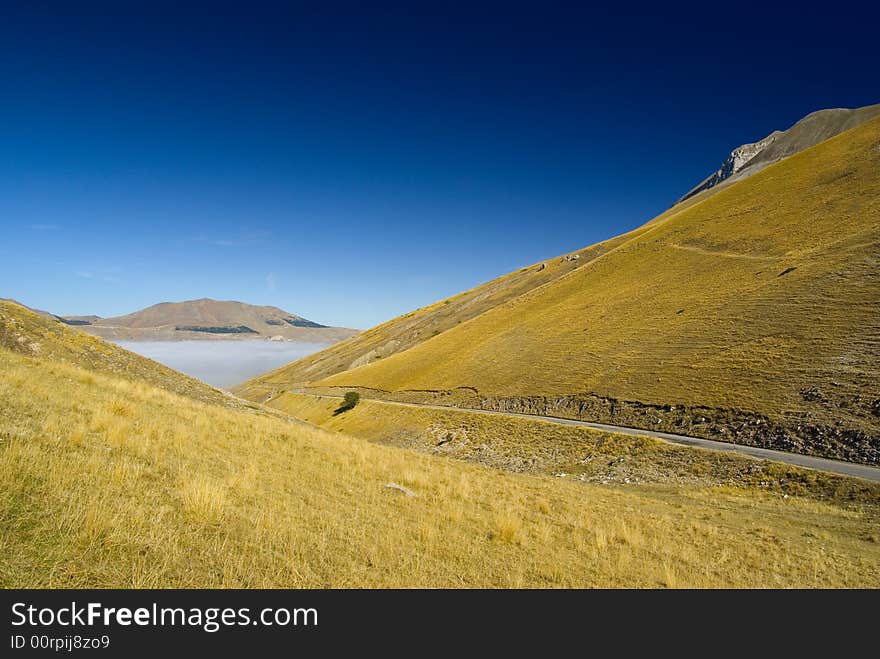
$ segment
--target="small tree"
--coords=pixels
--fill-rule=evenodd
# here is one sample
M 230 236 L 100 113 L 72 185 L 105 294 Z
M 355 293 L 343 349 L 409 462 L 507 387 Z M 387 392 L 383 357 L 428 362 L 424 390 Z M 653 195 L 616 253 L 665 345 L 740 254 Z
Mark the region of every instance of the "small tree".
M 341 405 L 333 412 L 334 416 L 345 412 L 354 408 L 358 403 L 360 399 L 360 396 L 358 392 L 350 391 L 344 394 L 343 401 Z

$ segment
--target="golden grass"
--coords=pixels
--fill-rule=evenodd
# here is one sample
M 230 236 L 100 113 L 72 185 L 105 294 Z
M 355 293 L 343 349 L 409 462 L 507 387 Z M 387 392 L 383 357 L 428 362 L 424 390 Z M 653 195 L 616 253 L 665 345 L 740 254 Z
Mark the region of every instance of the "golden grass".
M 758 461 L 742 455 L 676 445 L 649 437 L 617 434 L 534 419 L 475 413 L 471 411 L 407 406 L 389 402 L 362 399 L 355 408 L 343 414 L 333 415 L 340 399 L 304 394 L 285 393 L 272 399 L 269 405 L 311 423 L 336 431 L 384 444 L 409 448 L 436 455 L 441 455 L 515 472 L 549 475 L 584 482 L 633 486 L 649 484 L 731 485 L 768 492 L 836 501 L 845 504 L 880 505 L 880 484 L 774 462 Z
M 261 399 L 281 387 L 318 380 L 355 367 L 376 362 L 429 340 L 462 323 L 521 295 L 562 277 L 607 252 L 642 230 L 638 229 L 629 234 L 613 238 L 578 252 L 579 258 L 572 261 L 559 257 L 510 273 L 448 298 L 410 312 L 329 347 L 313 356 L 308 356 L 291 364 L 261 375 L 234 388 L 236 392 L 253 400 Z
M 76 365 L 31 358 L 0 348 L 0 585 L 7 587 L 295 587 L 744 586 L 879 586 L 876 512 L 731 488 L 683 487 L 634 492 L 501 471 L 363 441 L 267 415 L 213 405 L 105 373 L 86 373 Z M 415 498 L 385 487 L 391 481 L 416 490 Z
M 526 288 L 472 316 L 458 314 L 456 323 L 438 335 L 357 368 L 340 362 L 357 354 L 353 347 L 379 344 L 403 327 L 406 316 L 242 386 L 241 391 L 254 399 L 305 380 L 344 388 L 365 387 L 384 391 L 477 389 L 480 394 L 495 396 L 555 396 L 589 392 L 622 400 L 729 408 L 781 418 L 853 428 L 876 436 L 880 420 L 868 407 L 880 394 L 880 326 L 877 302 L 880 296 L 880 120 L 875 119 L 770 167 L 737 184 L 676 207 L 636 231 L 591 249 L 581 266 Z M 829 396 L 827 402 L 804 400 L 800 391 L 816 386 Z M 440 302 L 429 309 L 433 314 L 446 305 Z M 463 295 L 470 299 L 480 288 Z
M 698 202 L 698 198 L 690 198 L 670 209 L 642 227 L 592 246 L 508 273 L 476 287 L 405 314 L 311 355 L 247 381 L 234 388 L 237 393 L 253 400 L 261 400 L 278 390 L 292 385 L 318 381 L 329 376 L 363 365 L 369 364 L 407 350 L 490 310 L 559 279 L 648 230 L 650 224 L 661 221 Z

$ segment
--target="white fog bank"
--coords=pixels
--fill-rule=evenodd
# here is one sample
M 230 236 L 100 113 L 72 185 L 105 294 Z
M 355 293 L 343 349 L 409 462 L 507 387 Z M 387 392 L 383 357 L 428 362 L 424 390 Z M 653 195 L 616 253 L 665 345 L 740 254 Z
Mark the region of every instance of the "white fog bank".
M 226 388 L 320 350 L 328 345 L 321 343 L 297 343 L 260 340 L 212 340 L 205 341 L 116 341 L 121 347 L 149 358 L 217 387 Z

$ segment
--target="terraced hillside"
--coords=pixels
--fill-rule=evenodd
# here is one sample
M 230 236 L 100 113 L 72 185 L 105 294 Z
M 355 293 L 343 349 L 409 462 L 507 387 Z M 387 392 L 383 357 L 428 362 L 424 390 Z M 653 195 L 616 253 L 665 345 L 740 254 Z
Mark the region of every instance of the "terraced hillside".
M 770 166 L 736 184 L 694 197 L 631 233 L 585 251 L 580 265 L 488 308 L 411 347 L 365 364 L 340 365 L 343 345 L 352 354 L 357 338 L 243 385 L 240 392 L 262 401 L 274 392 L 302 385 L 333 390 L 355 388 L 369 396 L 555 415 L 677 432 L 870 463 L 880 462 L 880 156 L 880 119 L 875 119 Z M 389 327 L 401 327 L 403 318 L 371 331 L 385 339 Z M 446 305 L 443 301 L 426 310 L 434 315 Z
M 42 326 L 27 309 L 4 308 L 4 341 L 0 349 L 0 587 L 452 587 L 643 586 L 878 587 L 877 497 L 845 504 L 734 487 L 619 488 L 511 473 L 376 444 L 307 426 L 273 414 L 258 414 L 198 400 L 188 378 L 164 371 L 156 386 L 136 374 L 138 360 L 73 330 Z

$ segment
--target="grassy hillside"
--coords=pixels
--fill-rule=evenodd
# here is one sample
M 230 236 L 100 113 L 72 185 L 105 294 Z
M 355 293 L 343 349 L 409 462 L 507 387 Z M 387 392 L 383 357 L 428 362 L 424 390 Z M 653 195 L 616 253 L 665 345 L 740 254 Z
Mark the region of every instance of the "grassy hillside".
M 0 586 L 7 587 L 614 586 L 880 586 L 880 550 L 876 507 L 855 508 L 727 488 L 688 487 L 679 489 L 631 491 L 504 472 L 386 446 L 197 401 L 142 383 L 0 348 Z M 392 482 L 414 490 L 414 497 L 385 486 Z
M 469 406 L 530 411 L 680 432 L 873 463 L 880 461 L 880 315 L 880 120 L 876 119 L 773 165 L 737 184 L 679 206 L 618 241 L 577 268 L 490 309 L 400 353 L 325 377 L 311 384 L 360 389 L 379 397 L 402 395 Z M 254 399 L 308 378 L 309 368 L 339 353 L 326 351 L 241 388 Z
M 618 434 L 521 417 L 509 417 L 456 409 L 418 408 L 378 400 L 362 400 L 351 410 L 338 414 L 341 399 L 285 392 L 268 403 L 273 407 L 325 428 L 383 444 L 409 448 L 434 455 L 450 457 L 515 472 L 547 475 L 584 482 L 621 485 L 664 484 L 713 486 L 732 485 L 740 488 L 856 504 L 880 505 L 880 484 L 767 461 L 758 461 L 742 455 L 671 444 L 651 437 Z
M 373 363 L 424 342 L 486 311 L 559 278 L 580 267 L 622 242 L 623 236 L 596 245 L 590 248 L 526 267 L 449 298 L 411 312 L 368 330 L 313 355 L 244 383 L 237 391 L 255 399 L 287 384 L 314 381 L 361 365 Z
M 318 381 L 329 376 L 378 361 L 411 348 L 511 300 L 555 281 L 647 230 L 647 225 L 631 232 L 574 252 L 528 266 L 441 301 L 405 314 L 307 357 L 243 383 L 234 389 L 239 393 L 254 400 L 262 399 L 281 388 Z M 686 200 L 654 220 L 659 221 L 688 207 L 697 201 Z

